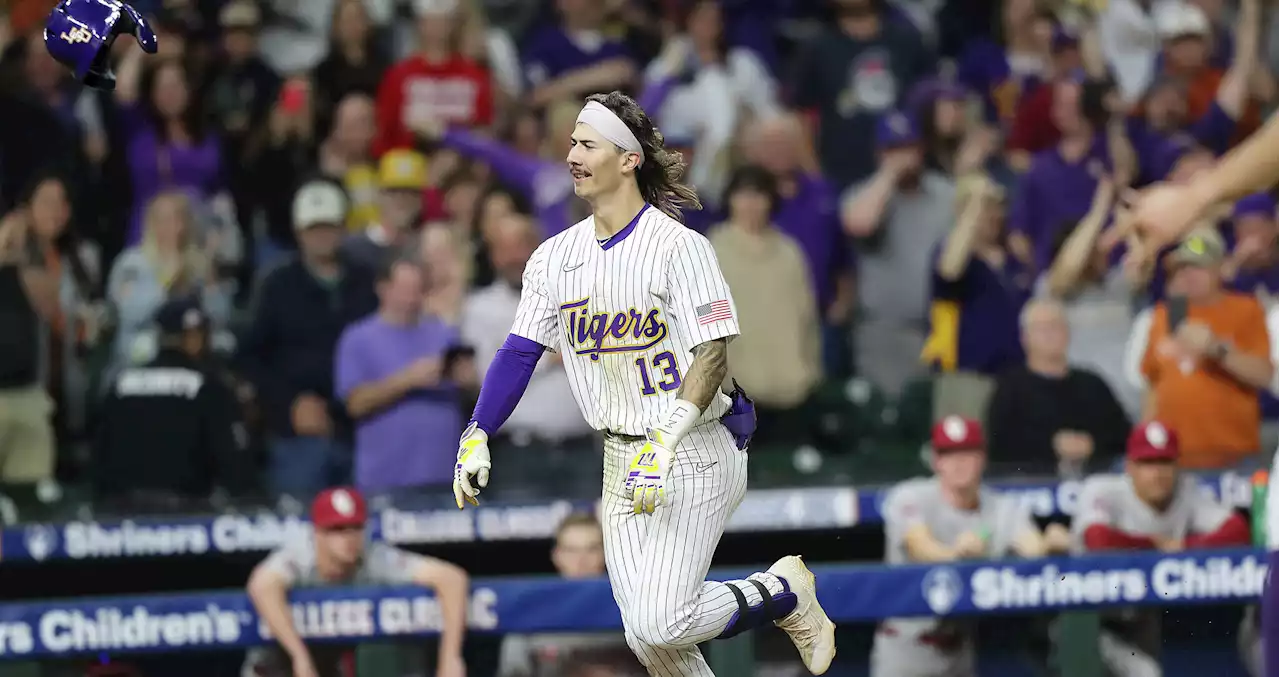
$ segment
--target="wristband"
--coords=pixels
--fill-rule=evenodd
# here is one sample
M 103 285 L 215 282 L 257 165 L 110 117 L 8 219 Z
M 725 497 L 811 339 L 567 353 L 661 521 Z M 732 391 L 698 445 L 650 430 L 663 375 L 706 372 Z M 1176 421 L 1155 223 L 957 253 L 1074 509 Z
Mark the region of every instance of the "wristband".
M 677 399 L 663 415 L 661 424 L 648 428 L 646 437 L 651 441 L 668 449 L 674 450 L 682 438 L 692 429 L 702 413 L 700 409 L 687 400 Z

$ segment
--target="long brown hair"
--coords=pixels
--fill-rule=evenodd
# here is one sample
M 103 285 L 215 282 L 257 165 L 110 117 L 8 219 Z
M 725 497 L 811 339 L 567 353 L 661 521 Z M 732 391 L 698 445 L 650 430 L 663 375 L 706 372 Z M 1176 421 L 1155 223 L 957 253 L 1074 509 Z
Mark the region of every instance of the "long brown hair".
M 693 188 L 680 182 L 686 167 L 680 152 L 665 149 L 663 136 L 647 115 L 632 98 L 618 91 L 588 96 L 586 100 L 600 103 L 617 115 L 634 135 L 641 145 L 643 161 L 636 171 L 636 181 L 642 195 L 647 202 L 673 218 L 682 221 L 680 208 L 687 207 L 700 210 L 703 206 Z

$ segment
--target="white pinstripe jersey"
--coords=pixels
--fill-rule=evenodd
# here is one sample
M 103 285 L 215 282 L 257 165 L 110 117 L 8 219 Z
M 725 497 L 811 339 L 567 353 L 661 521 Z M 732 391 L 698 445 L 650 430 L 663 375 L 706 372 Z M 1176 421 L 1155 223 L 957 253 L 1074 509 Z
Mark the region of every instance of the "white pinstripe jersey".
M 525 267 L 521 299 L 511 332 L 561 353 L 575 398 L 587 422 L 595 429 L 644 436 L 646 427 L 655 425 L 672 402 L 693 359 L 692 348 L 718 338 L 733 338 L 739 331 L 734 303 L 708 239 L 648 204 L 627 227 L 602 244 L 597 238 L 592 216 L 539 245 Z M 718 419 L 728 408 L 731 400 L 721 392 L 703 414 L 699 424 Z

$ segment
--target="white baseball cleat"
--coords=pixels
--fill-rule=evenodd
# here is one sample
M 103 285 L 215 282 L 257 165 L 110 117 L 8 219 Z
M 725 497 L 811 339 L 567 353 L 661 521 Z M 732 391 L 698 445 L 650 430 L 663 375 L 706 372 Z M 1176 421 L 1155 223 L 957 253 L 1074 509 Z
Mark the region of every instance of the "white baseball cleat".
M 795 610 L 784 618 L 773 623 L 786 632 L 799 652 L 806 667 L 813 675 L 822 675 L 827 671 L 836 653 L 834 633 L 836 627 L 822 608 L 816 597 L 815 577 L 799 556 L 787 556 L 777 561 L 766 572 L 785 580 L 791 592 L 795 594 L 797 599 Z

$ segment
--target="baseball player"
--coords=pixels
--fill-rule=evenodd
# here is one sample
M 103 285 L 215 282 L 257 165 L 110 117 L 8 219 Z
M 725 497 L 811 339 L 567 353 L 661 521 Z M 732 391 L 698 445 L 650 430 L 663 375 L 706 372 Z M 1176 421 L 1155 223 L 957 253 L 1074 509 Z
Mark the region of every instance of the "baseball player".
M 488 369 L 471 423 L 462 435 L 453 484 L 457 505 L 477 504 L 478 491 L 488 483 L 491 462 L 487 441 L 514 409 L 543 350 L 560 352 L 574 395 L 587 422 L 605 435 L 605 465 L 601 512 L 607 568 L 628 644 L 653 677 L 689 677 L 713 675 L 696 645 L 709 639 L 730 637 L 771 622 L 787 632 L 812 674 L 824 674 L 834 656 L 834 626 L 816 599 L 814 576 L 797 556 L 784 557 L 766 571 L 725 583 L 704 580 L 726 522 L 744 497 L 747 479 L 746 447 L 754 427 L 754 408 L 739 388 L 729 397 L 719 389 L 727 372 L 727 343 L 739 333 L 735 307 L 708 240 L 677 220 L 681 205 L 699 206 L 694 192 L 677 181 L 684 167 L 678 154 L 664 149 L 662 136 L 633 99 L 615 92 L 588 97 L 571 136 L 567 163 L 576 194 L 592 207 L 592 215 L 541 244 L 527 263 L 517 315 L 511 333 Z
M 461 648 L 466 630 L 466 612 L 469 596 L 468 574 L 454 564 L 402 550 L 381 542 L 366 542 L 367 507 L 364 498 L 354 488 L 335 488 L 322 491 L 314 500 L 310 511 L 314 534 L 279 547 L 254 568 L 247 586 L 249 597 L 279 645 L 250 650 L 241 677 L 337 677 L 341 675 L 344 649 L 330 645 L 307 648 L 294 625 L 294 617 L 286 599 L 290 588 L 353 584 L 375 585 L 418 584 L 433 590 L 439 603 L 443 620 L 436 677 L 466 677 Z
M 982 480 L 986 458 L 984 433 L 978 420 L 948 415 L 934 425 L 931 436 L 933 477 L 907 480 L 890 489 L 883 504 L 887 564 L 940 563 L 971 559 L 989 559 L 1015 555 L 1032 559 L 1070 547 L 1066 529 L 1055 524 L 1043 535 L 1033 520 L 1030 507 L 985 487 Z M 936 618 L 899 618 L 884 620 L 876 631 L 871 660 L 871 677 L 974 677 L 975 672 L 972 630 L 963 620 Z M 927 601 L 937 614 L 944 614 L 955 602 L 953 591 L 926 584 Z
M 1174 431 L 1156 420 L 1136 425 L 1127 441 L 1125 475 L 1100 475 L 1089 478 L 1082 487 L 1072 525 L 1072 545 L 1075 552 L 1107 550 L 1159 550 L 1172 554 L 1188 548 L 1221 547 L 1249 544 L 1250 534 L 1247 522 L 1229 508 L 1206 495 L 1193 477 L 1180 475 L 1177 468 L 1178 440 Z M 1100 645 L 1102 658 L 1109 671 L 1118 677 L 1153 677 L 1161 674 L 1157 655 L 1160 639 L 1159 610 L 1126 610 L 1104 616 Z
M 1280 677 L 1280 591 L 1277 587 L 1277 580 L 1280 576 L 1280 555 L 1277 551 L 1280 546 L 1280 452 L 1274 457 L 1269 479 L 1267 501 L 1267 528 L 1268 572 L 1260 604 L 1261 627 L 1262 677 Z

